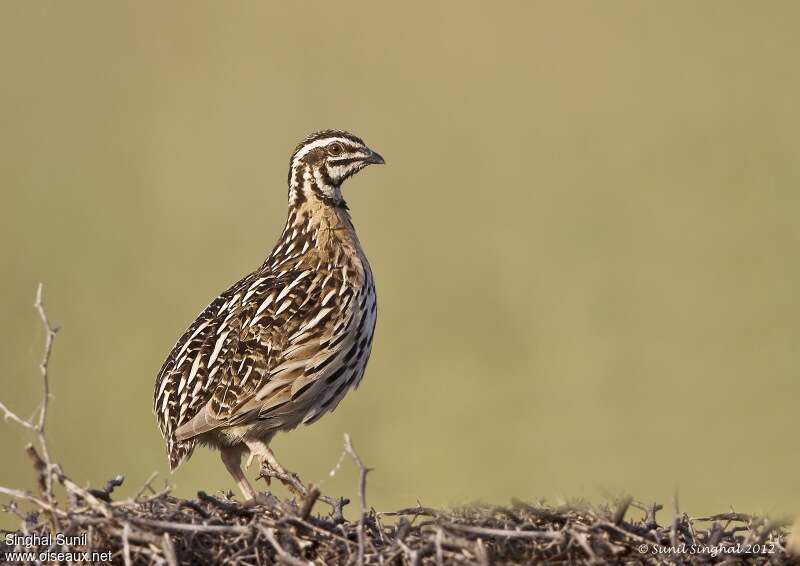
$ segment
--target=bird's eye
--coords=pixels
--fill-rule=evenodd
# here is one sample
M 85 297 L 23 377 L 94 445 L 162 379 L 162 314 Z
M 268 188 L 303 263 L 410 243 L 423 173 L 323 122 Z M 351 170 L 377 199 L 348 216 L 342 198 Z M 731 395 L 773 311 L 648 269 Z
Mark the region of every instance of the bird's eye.
M 328 151 L 329 155 L 334 156 L 340 155 L 343 151 L 343 146 L 339 143 L 337 142 L 332 144 L 328 147 Z

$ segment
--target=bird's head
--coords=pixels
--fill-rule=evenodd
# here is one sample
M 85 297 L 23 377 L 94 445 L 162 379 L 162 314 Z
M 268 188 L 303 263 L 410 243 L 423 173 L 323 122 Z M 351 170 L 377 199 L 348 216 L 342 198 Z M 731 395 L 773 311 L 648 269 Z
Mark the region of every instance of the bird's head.
M 370 164 L 383 164 L 384 160 L 379 154 L 371 149 L 357 136 L 342 130 L 326 130 L 310 135 L 298 145 L 291 157 L 288 182 L 290 191 L 290 200 L 317 198 L 328 204 L 337 205 L 343 202 L 340 187 L 345 180 Z

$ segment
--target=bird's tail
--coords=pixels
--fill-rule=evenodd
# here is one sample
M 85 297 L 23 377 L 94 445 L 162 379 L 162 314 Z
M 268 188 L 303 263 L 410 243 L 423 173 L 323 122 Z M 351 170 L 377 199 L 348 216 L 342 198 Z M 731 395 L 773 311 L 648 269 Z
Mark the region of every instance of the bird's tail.
M 170 471 L 175 471 L 180 465 L 182 463 L 191 456 L 195 447 L 195 441 L 193 440 L 181 442 L 173 437 L 168 438 L 167 449 Z

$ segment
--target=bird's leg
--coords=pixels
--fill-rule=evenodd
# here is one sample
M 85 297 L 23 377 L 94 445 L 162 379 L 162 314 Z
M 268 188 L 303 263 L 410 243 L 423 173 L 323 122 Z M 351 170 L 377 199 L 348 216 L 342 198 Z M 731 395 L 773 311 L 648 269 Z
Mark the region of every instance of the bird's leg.
M 261 472 L 257 479 L 265 478 L 267 485 L 271 485 L 271 475 L 264 473 L 266 454 L 269 450 L 268 445 L 264 442 L 260 440 L 251 440 L 253 441 L 244 440 L 250 452 L 246 466 L 249 467 L 255 457 L 256 458 L 261 468 Z
M 234 479 L 246 500 L 252 500 L 256 497 L 256 492 L 250 484 L 243 472 L 241 468 L 241 462 L 242 448 L 238 447 L 227 447 L 221 449 L 221 458 L 226 468 Z

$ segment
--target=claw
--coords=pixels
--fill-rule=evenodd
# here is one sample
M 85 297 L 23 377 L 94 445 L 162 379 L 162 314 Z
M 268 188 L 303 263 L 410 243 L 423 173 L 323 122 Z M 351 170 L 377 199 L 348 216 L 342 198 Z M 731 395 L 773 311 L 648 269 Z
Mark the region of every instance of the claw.
M 271 479 L 272 477 L 270 473 L 270 467 L 266 462 L 262 462 L 261 469 L 256 479 L 264 479 L 268 486 L 271 486 Z

